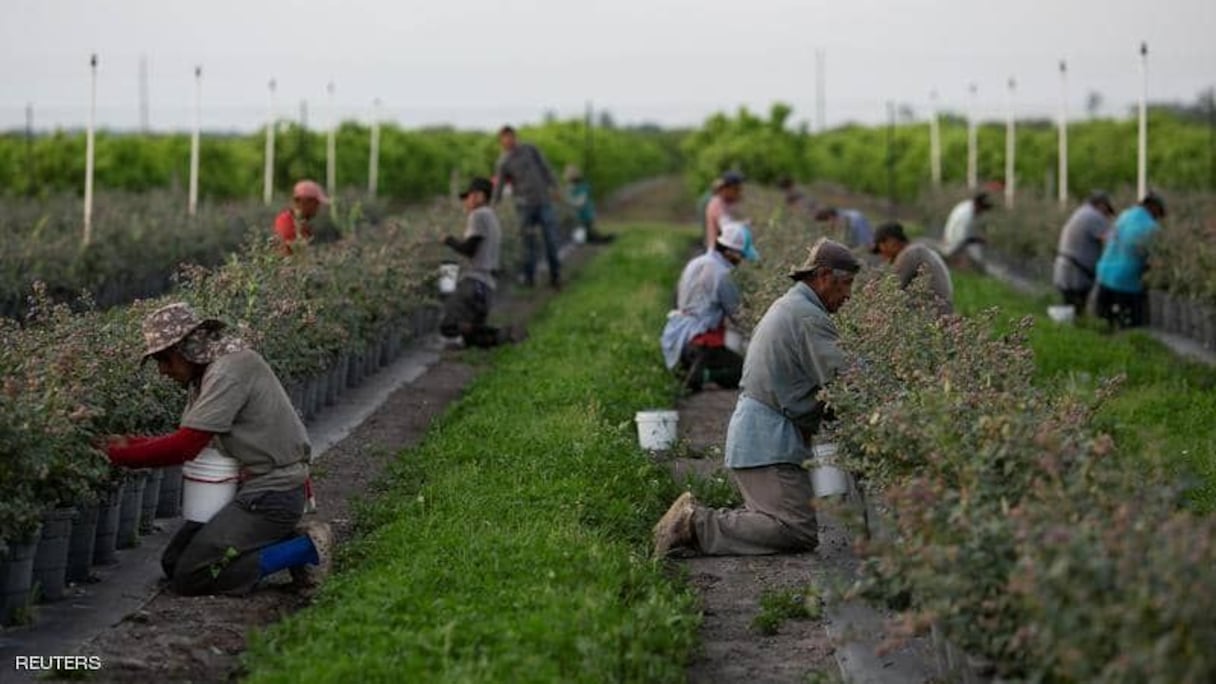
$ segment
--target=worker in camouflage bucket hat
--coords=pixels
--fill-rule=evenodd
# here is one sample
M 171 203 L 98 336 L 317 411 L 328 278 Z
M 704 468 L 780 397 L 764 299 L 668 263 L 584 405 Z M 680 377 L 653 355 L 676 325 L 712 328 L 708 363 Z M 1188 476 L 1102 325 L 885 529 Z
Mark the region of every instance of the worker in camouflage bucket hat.
M 311 448 L 306 431 L 282 386 L 266 361 L 216 319 L 200 317 L 188 304 L 177 302 L 155 310 L 143 320 L 144 360 L 154 359 L 161 373 L 187 388 L 187 404 L 177 432 L 159 437 L 109 437 L 105 451 L 114 465 L 137 468 L 174 466 L 193 460 L 210 446 L 241 464 L 237 495 L 206 522 L 186 521 L 162 554 L 162 566 L 174 591 L 184 595 L 248 593 L 263 577 L 289 569 L 298 588 L 310 593 L 328 572 L 332 535 L 326 522 L 300 523 L 311 493 L 310 472 Z

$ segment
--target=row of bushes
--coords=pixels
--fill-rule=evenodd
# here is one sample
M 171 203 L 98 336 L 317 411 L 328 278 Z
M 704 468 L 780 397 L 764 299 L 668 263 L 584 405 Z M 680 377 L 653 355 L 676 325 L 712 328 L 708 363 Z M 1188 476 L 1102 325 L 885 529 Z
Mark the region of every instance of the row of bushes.
M 32 530 L 44 508 L 76 502 L 105 487 L 114 474 L 93 443 L 102 434 L 160 433 L 175 427 L 184 398 L 179 388 L 139 363 L 142 341 L 139 325 L 146 314 L 167 302 L 168 298 L 137 301 L 128 306 L 99 310 L 84 302 L 74 308 L 52 300 L 45 288 L 37 287 L 29 317 L 22 323 L 0 319 L 0 454 L 0 539 L 20 539 Z M 374 233 L 322 247 L 301 247 L 289 258 L 281 257 L 266 238 L 252 243 L 244 253 L 213 269 L 190 265 L 181 270 L 173 299 L 188 301 L 200 311 L 229 321 L 237 332 L 263 354 L 286 385 L 323 373 L 343 354 L 354 354 L 382 340 L 387 329 L 408 324 L 411 313 L 430 297 L 426 286 L 443 252 L 437 236 L 461 224 L 451 209 L 436 208 L 401 221 L 387 221 Z
M 971 318 L 937 316 L 924 286 L 901 292 L 892 278 L 862 278 L 840 317 L 842 344 L 851 363 L 824 395 L 837 414 L 831 438 L 881 511 L 883 533 L 857 546 L 866 560 L 862 591 L 901 607 L 906 633 L 924 632 L 931 624 L 962 649 L 988 660 L 1001 676 L 1041 681 L 1199 682 L 1216 678 L 1216 621 L 1214 519 L 1188 510 L 1178 482 L 1145 454 L 1124 452 L 1095 426 L 1094 411 L 1120 387 L 1117 378 L 1048 389 L 1036 385 L 1034 357 L 1024 337 L 1032 321 L 1004 322 L 996 309 Z M 789 264 L 801 259 L 809 242 L 806 221 L 774 213 L 757 227 L 757 245 L 770 260 L 740 271 L 751 320 L 789 283 L 781 277 Z
M 901 123 L 893 127 L 851 125 L 812 135 L 789 127 L 790 106 L 777 103 L 764 118 L 742 108 L 736 115 L 716 114 L 685 139 L 686 175 L 697 193 L 725 168 L 737 167 L 758 182 L 773 184 L 785 175 L 800 180 L 841 182 L 858 191 L 910 201 L 930 186 L 930 153 L 927 123 Z M 1070 150 L 1069 189 L 1079 198 L 1096 186 L 1116 190 L 1133 184 L 1136 177 L 1135 119 L 1074 122 L 1069 131 Z M 1174 190 L 1214 190 L 1210 154 L 1210 131 L 1206 126 L 1182 119 L 1164 110 L 1150 113 L 1149 171 L 1153 185 Z M 1020 189 L 1040 191 L 1053 184 L 1057 166 L 1056 128 L 1048 121 L 1022 121 L 1017 130 L 1016 173 Z M 941 122 L 942 177 L 947 184 L 964 182 L 966 175 L 967 141 L 965 120 L 945 116 Z M 985 179 L 1004 178 L 1005 125 L 987 122 L 978 127 L 978 177 Z
M 490 132 L 437 129 L 409 130 L 390 124 L 381 127 L 378 191 L 385 197 L 416 202 L 448 193 L 452 173 L 489 175 L 499 152 L 496 137 Z M 606 193 L 634 180 L 678 169 L 678 148 L 672 136 L 656 130 L 595 128 L 589 139 L 583 121 L 555 121 L 520 128 L 521 139 L 539 145 L 559 174 L 566 163 L 590 164 L 589 177 L 598 193 Z M 185 188 L 189 174 L 190 138 L 188 134 L 102 134 L 96 136 L 96 187 L 131 192 Z M 81 132 L 62 132 L 30 138 L 11 133 L 0 136 L 0 194 L 48 197 L 64 192 L 79 193 L 83 185 L 85 138 Z M 264 169 L 264 131 L 247 135 L 206 135 L 200 143 L 200 195 L 207 200 L 261 198 Z M 283 123 L 276 137 L 275 186 L 281 198 L 299 178 L 326 178 L 326 134 Z M 346 121 L 336 132 L 336 176 L 340 188 L 368 188 L 370 132 L 366 125 Z

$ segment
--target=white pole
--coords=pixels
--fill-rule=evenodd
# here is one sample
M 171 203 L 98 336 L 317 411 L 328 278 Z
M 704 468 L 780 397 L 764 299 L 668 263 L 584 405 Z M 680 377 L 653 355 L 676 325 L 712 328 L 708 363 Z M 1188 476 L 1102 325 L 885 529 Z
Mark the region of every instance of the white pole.
M 89 114 L 86 137 L 85 183 L 83 216 L 84 226 L 82 244 L 86 246 L 91 243 L 92 225 L 91 220 L 93 201 L 94 161 L 95 149 L 94 131 L 95 127 L 96 95 L 98 56 L 93 54 L 90 59 L 91 75 L 91 89 Z
M 327 139 L 327 192 L 332 198 L 335 194 L 336 188 L 336 146 L 335 137 L 337 125 L 337 118 L 334 95 L 335 89 L 334 83 L 330 81 L 327 86 L 329 105 L 330 122 Z
M 273 78 L 268 82 L 269 94 L 269 102 L 265 149 L 264 188 L 263 196 L 264 204 L 268 206 L 272 203 L 273 194 L 274 164 L 275 150 L 275 129 L 276 125 L 275 98 L 276 82 Z
M 1059 190 L 1058 197 L 1061 206 L 1066 206 L 1068 202 L 1068 142 L 1067 138 L 1068 124 L 1068 113 L 1067 68 L 1065 60 L 1060 60 L 1059 67 L 1061 86 L 1060 112 L 1058 127 L 1058 186 Z
M 1005 190 L 1005 204 L 1008 209 L 1014 207 L 1016 174 L 1015 169 L 1016 142 L 1015 119 L 1015 109 L 1014 100 L 1016 85 L 1015 80 L 1011 77 L 1008 81 L 1008 93 L 1006 131 Z
M 930 94 L 932 110 L 930 116 L 930 160 L 932 184 L 935 189 L 940 188 L 941 184 L 941 147 L 939 123 L 938 96 L 937 91 L 933 90 Z
M 1147 193 L 1147 106 L 1148 84 L 1147 61 L 1148 50 L 1146 42 L 1142 42 L 1140 47 L 1142 86 L 1139 102 L 1138 168 L 1137 185 L 1137 200 L 1142 199 Z
M 967 184 L 969 190 L 975 190 L 978 185 L 977 133 L 975 108 L 976 104 L 977 86 L 974 82 L 969 85 L 970 98 L 968 112 L 968 147 L 967 170 Z
M 201 122 L 201 66 L 196 66 L 195 71 L 196 82 L 194 108 L 194 121 L 191 144 L 188 211 L 188 215 L 193 217 L 197 214 L 199 167 L 199 142 Z
M 370 198 L 374 199 L 377 193 L 378 179 L 378 165 L 380 137 L 380 126 L 379 122 L 381 101 L 377 97 L 373 103 L 373 119 L 371 123 L 371 129 L 368 192 Z

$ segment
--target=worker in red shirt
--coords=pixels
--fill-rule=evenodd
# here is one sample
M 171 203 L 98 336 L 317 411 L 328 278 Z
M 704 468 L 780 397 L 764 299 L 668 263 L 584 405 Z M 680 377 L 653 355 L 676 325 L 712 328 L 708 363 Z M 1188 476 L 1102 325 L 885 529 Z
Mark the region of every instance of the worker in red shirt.
M 313 235 L 310 222 L 317 214 L 321 206 L 329 203 L 329 199 L 319 184 L 311 180 L 302 180 L 294 184 L 292 206 L 282 211 L 276 218 L 274 228 L 276 234 L 281 242 L 281 251 L 285 254 L 291 254 L 290 244 L 299 238 L 311 239 Z

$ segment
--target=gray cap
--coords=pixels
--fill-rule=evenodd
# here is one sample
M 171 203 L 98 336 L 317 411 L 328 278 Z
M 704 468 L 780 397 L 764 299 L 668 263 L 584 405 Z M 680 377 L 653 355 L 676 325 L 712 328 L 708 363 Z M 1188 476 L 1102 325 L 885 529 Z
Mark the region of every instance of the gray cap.
M 797 279 L 819 267 L 825 267 L 855 273 L 860 270 L 861 264 L 855 255 L 843 244 L 826 238 L 820 238 L 810 248 L 807 258 L 802 265 L 791 270 L 789 277 L 793 279 Z

